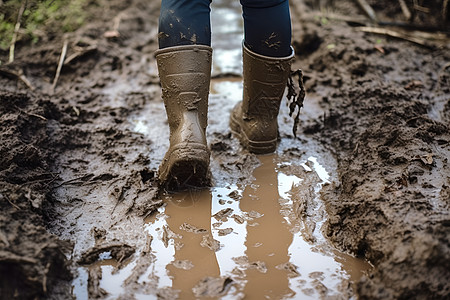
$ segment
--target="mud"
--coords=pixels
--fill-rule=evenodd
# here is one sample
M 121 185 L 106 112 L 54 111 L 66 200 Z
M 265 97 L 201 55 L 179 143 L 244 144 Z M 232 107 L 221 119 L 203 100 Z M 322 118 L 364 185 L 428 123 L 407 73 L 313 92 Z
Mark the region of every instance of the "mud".
M 362 298 L 446 298 L 450 292 L 448 283 L 444 278 L 448 276 L 449 250 L 448 241 L 449 199 L 448 195 L 449 179 L 449 144 L 448 93 L 447 66 L 449 59 L 447 46 L 436 46 L 432 51 L 403 42 L 364 34 L 341 23 L 333 22 L 331 26 L 311 20 L 311 16 L 305 14 L 303 26 L 305 38 L 298 37 L 298 48 L 306 47 L 303 43 L 311 43 L 319 49 L 298 61 L 309 71 L 306 87 L 311 95 L 317 94 L 324 109 L 324 115 L 312 124 L 303 124 L 304 131 L 314 134 L 320 134 L 320 140 L 332 148 L 339 163 L 339 184 L 329 189 L 324 195 L 330 217 L 327 223 L 326 236 L 341 249 L 366 257 L 376 266 L 374 272 L 359 282 L 357 294 Z M 319 51 L 325 48 L 329 51 Z
M 296 57 L 294 67 L 303 69 L 307 94 L 296 138 L 292 134 L 293 121 L 282 103 L 279 146 L 274 156 L 256 156 L 244 151 L 230 133 L 228 115 L 242 93 L 240 56 L 242 36 L 238 2 L 227 5 L 222 1 L 215 1 L 213 31 L 213 67 L 207 136 L 211 151 L 212 189 L 200 192 L 198 207 L 186 205 L 198 194 L 168 194 L 158 188 L 155 174 L 168 146 L 168 130 L 153 53 L 157 48 L 157 19 L 159 2 L 135 0 L 126 4 L 116 1 L 100 2 L 98 17 L 68 37 L 67 58 L 53 93 L 52 85 L 63 43 L 62 35 L 38 45 L 17 44 L 14 64 L 1 64 L 0 89 L 0 184 L 0 299 L 120 298 L 163 299 L 209 296 L 227 298 L 284 298 L 445 299 L 450 295 L 449 203 L 450 111 L 450 57 L 448 38 L 430 39 L 423 46 L 400 39 L 365 33 L 357 25 L 370 23 L 354 2 L 291 1 Z M 381 18 L 387 21 L 403 20 L 401 9 L 389 2 L 369 1 Z M 442 21 L 420 10 L 415 17 L 415 26 L 441 27 Z M 438 12 L 443 1 L 430 1 L 430 12 Z M 29 81 L 29 87 L 14 75 L 21 70 Z M 276 277 L 277 281 L 269 290 L 257 289 Z M 264 233 L 274 230 L 278 233 L 275 240 Z M 0 61 L 7 61 L 7 51 L 1 51 Z

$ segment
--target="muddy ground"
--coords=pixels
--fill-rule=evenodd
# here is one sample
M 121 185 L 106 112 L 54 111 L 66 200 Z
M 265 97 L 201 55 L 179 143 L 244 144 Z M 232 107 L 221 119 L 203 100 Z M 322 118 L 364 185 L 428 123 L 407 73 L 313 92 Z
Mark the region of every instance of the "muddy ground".
M 65 37 L 56 35 L 36 45 L 17 43 L 15 63 L 6 64 L 8 52 L 0 51 L 0 109 L 1 113 L 0 178 L 0 298 L 5 299 L 52 299 L 70 298 L 77 266 L 94 262 L 100 252 L 108 250 L 119 263 L 134 254 L 136 247 L 128 245 L 103 228 L 108 228 L 131 236 L 139 233 L 113 226 L 124 220 L 143 219 L 152 214 L 162 203 L 155 174 L 165 149 L 160 149 L 160 141 L 134 131 L 130 119 L 146 105 L 161 100 L 153 53 L 157 48 L 157 21 L 159 2 L 135 0 L 128 3 L 113 1 L 102 7 L 92 5 L 88 8 L 97 16 L 76 32 Z M 448 35 L 437 35 L 437 30 L 415 42 L 364 32 L 362 25 L 372 24 L 352 1 L 318 4 L 314 1 L 292 1 L 293 43 L 296 53 L 294 68 L 301 68 L 305 73 L 306 101 L 317 101 L 321 111 L 316 118 L 302 118 L 296 139 L 289 131 L 280 131 L 281 141 L 291 141 L 297 146 L 283 150 L 284 157 L 294 161 L 302 158 L 301 142 L 310 137 L 331 152 L 338 163 L 336 180 L 321 191 L 328 216 L 323 233 L 337 249 L 368 260 L 375 267 L 352 287 L 351 292 L 358 299 L 447 299 L 450 294 L 450 213 L 450 56 Z M 247 185 L 259 162 L 258 158 L 241 149 L 226 126 L 212 126 L 208 134 L 216 183 L 228 180 L 234 184 Z M 418 11 L 413 24 L 419 27 L 440 27 L 444 31 L 450 28 L 439 18 L 443 1 L 430 1 L 430 12 Z M 369 1 L 381 19 L 391 22 L 404 21 L 400 6 L 387 1 Z M 103 297 L 95 270 L 89 277 L 90 298 Z M 68 41 L 66 60 L 54 89 L 53 84 L 64 40 Z M 114 210 L 107 210 L 97 204 L 94 191 L 102 191 Z M 82 209 L 97 213 L 96 220 L 83 220 Z M 89 237 L 82 246 L 73 240 L 78 231 Z M 158 297 L 171 299 L 171 291 L 158 291 Z M 281 127 L 292 126 L 292 120 L 281 118 Z M 237 75 L 217 72 L 214 77 Z M 156 114 L 148 117 L 159 120 L 165 116 Z M 399 25 L 390 29 L 399 31 Z

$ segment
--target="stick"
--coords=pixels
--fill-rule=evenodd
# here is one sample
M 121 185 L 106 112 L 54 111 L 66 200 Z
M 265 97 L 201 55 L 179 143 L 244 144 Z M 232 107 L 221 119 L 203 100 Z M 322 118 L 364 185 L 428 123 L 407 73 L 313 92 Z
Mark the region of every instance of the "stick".
M 418 44 L 422 46 L 430 48 L 430 45 L 423 39 L 418 38 L 404 34 L 403 34 L 399 32 L 387 29 L 382 28 L 368 27 L 360 27 L 359 30 L 370 33 L 380 34 L 405 40 Z
M 16 72 L 9 70 L 4 69 L 0 69 L 0 74 L 2 74 L 6 76 L 13 77 L 13 78 L 21 80 L 30 90 L 34 91 L 34 88 L 30 81 L 29 81 L 23 73 L 23 70 L 20 69 L 18 72 Z
M 119 31 L 120 23 L 122 18 L 123 12 L 120 12 L 113 20 L 113 29 L 104 33 L 104 36 L 107 38 L 118 38 L 120 35 Z
M 447 20 L 448 16 L 448 2 L 449 2 L 448 0 L 444 0 L 442 10 L 442 16 L 444 24 Z
M 84 49 L 82 49 L 78 51 L 67 57 L 67 59 L 65 59 L 65 63 L 66 65 L 71 63 L 71 62 L 84 55 L 97 50 L 97 47 L 95 46 L 89 46 Z
M 9 198 L 10 197 L 5 196 L 6 199 L 9 203 L 11 205 L 18 210 L 21 210 L 20 207 L 19 207 L 15 204 L 12 202 L 11 201 Z
M 414 2 L 414 9 L 418 11 L 420 11 L 424 13 L 430 13 L 430 9 L 426 7 L 424 7 L 418 4 L 417 0 L 412 1 Z
M 343 21 L 344 22 L 360 25 L 361 26 L 366 24 L 368 19 L 363 16 L 348 16 L 335 13 L 331 12 L 326 12 L 328 13 L 324 13 L 318 14 L 331 20 Z
M 68 44 L 68 40 L 66 39 L 65 38 L 64 42 L 60 58 L 55 76 L 51 89 L 52 93 L 54 92 L 57 82 L 59 78 L 62 67 L 63 66 L 67 50 Z
M 366 14 L 372 21 L 377 22 L 378 22 L 378 19 L 375 12 L 369 4 L 364 0 L 356 0 L 359 5 L 364 11 Z
M 21 20 L 23 13 L 25 9 L 26 3 L 28 1 L 24 0 L 21 5 L 20 9 L 19 10 L 17 21 L 15 25 L 14 31 L 11 42 L 10 48 L 9 59 L 9 63 L 12 63 L 14 60 L 15 45 L 17 40 L 18 33 L 21 26 Z
M 349 16 L 341 15 L 336 13 L 330 12 L 326 13 L 309 13 L 304 16 L 301 20 L 313 20 L 315 17 L 320 16 L 326 17 L 327 19 L 346 22 L 351 24 L 352 27 L 361 26 L 366 26 L 367 22 L 367 17 Z M 410 30 L 414 30 L 427 31 L 442 35 L 445 34 L 450 34 L 450 30 L 447 30 L 444 28 L 436 26 L 424 26 L 406 22 L 400 21 L 378 21 L 377 25 L 382 27 L 386 26 L 404 28 Z
M 402 11 L 404 15 L 407 20 L 411 20 L 412 16 L 412 15 L 409 9 L 404 0 L 398 0 Z
M 64 185 L 75 182 L 78 180 L 80 180 L 85 181 L 90 179 L 95 175 L 93 174 L 88 174 L 86 175 L 85 175 L 68 180 L 63 182 L 56 186 L 56 188 L 58 188 Z
M 381 21 L 377 23 L 380 26 L 386 26 L 403 28 L 409 30 L 415 30 L 433 32 L 437 32 L 440 34 L 450 34 L 450 30 L 446 30 L 445 28 L 434 26 L 426 26 L 417 25 L 412 23 L 400 22 Z

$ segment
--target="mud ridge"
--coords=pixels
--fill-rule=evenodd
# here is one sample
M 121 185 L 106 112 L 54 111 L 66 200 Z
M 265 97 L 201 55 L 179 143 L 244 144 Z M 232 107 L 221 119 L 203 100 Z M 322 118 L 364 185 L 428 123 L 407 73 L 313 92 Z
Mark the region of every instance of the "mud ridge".
M 58 180 L 58 174 L 53 172 L 51 168 L 53 157 L 53 152 L 51 139 L 47 131 L 47 126 L 62 114 L 47 97 L 37 97 L 32 93 L 7 91 L 3 90 L 0 94 L 1 125 L 0 166 L 0 204 L 2 213 L 0 217 L 0 283 L 0 293 L 2 299 L 11 299 L 19 295 L 24 298 L 42 297 L 47 294 L 58 295 L 65 295 L 70 287 L 70 280 L 69 262 L 64 254 L 71 249 L 70 243 L 64 242 L 47 231 L 45 218 L 52 183 Z
M 448 111 L 449 98 L 448 83 L 443 74 L 442 68 L 449 59 L 447 47 L 430 51 L 395 40 L 378 40 L 383 50 L 377 51 L 377 37 L 362 34 L 338 21 L 328 26 L 320 22 L 310 20 L 304 23 L 304 36 L 296 36 L 298 48 L 305 47 L 304 42 L 313 45 L 317 49 L 299 61 L 310 72 L 306 74 L 307 89 L 321 98 L 323 106 L 326 110 L 324 116 L 313 124 L 304 124 L 304 132 L 314 135 L 333 150 L 338 160 L 340 185 L 329 188 L 323 195 L 328 207 L 329 218 L 325 234 L 340 248 L 368 259 L 375 267 L 375 271 L 358 283 L 357 294 L 360 299 L 405 299 L 409 298 L 444 299 L 450 294 L 450 286 L 448 282 L 450 258 L 449 197 L 450 170 L 449 166 L 450 134 Z M 440 99 L 444 99 L 445 107 L 436 114 L 431 113 Z

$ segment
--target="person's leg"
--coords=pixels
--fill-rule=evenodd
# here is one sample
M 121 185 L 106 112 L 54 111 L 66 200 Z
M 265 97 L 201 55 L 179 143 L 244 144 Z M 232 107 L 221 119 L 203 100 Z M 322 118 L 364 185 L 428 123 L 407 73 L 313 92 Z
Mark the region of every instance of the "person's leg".
M 243 49 L 243 100 L 234 107 L 230 120 L 231 131 L 238 137 L 242 145 L 251 152 L 260 154 L 269 153 L 275 151 L 278 137 L 278 127 L 277 118 L 281 101 L 290 72 L 291 61 L 294 56 L 294 51 L 290 45 L 291 39 L 291 29 L 288 0 L 240 0 L 243 6 L 244 26 L 245 35 Z
M 159 43 L 160 49 L 155 52 L 162 90 L 162 94 L 167 114 L 170 131 L 170 146 L 158 170 L 158 176 L 161 184 L 171 190 L 184 189 L 192 186 L 201 187 L 208 185 L 210 176 L 209 171 L 210 153 L 207 144 L 206 137 L 209 85 L 211 72 L 212 52 L 210 45 L 210 0 L 162 0 L 159 30 Z
M 285 57 L 291 55 L 291 23 L 289 5 L 288 0 L 241 0 L 243 11 L 245 44 L 248 49 L 258 54 L 273 57 Z
M 184 45 L 193 45 L 197 44 L 211 46 L 210 6 L 211 0 L 162 0 L 159 21 L 159 33 L 158 37 L 160 49 L 170 47 Z

